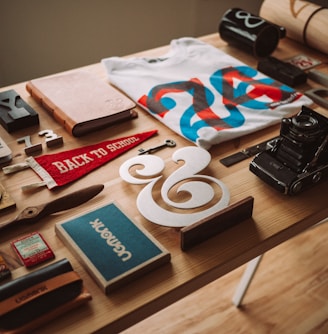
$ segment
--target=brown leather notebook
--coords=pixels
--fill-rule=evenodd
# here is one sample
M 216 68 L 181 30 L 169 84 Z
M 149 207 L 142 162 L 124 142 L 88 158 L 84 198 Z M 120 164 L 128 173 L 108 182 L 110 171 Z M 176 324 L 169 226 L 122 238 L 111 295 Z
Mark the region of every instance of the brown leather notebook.
M 118 90 L 87 71 L 82 71 L 78 70 L 62 74 L 35 79 L 30 81 L 26 84 L 26 88 L 33 98 L 51 114 L 58 122 L 62 124 L 69 133 L 76 137 L 84 135 L 92 131 L 106 127 L 114 123 L 137 117 L 137 113 L 134 109 L 135 103 Z

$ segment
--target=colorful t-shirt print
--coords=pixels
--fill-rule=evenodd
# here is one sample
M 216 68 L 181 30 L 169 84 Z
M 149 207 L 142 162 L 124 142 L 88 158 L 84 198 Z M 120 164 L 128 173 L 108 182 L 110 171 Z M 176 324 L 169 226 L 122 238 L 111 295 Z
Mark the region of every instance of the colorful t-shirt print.
M 185 37 L 171 42 L 169 52 L 161 57 L 153 59 L 147 58 L 128 58 L 112 57 L 101 60 L 106 68 L 109 81 L 123 91 L 141 106 L 159 120 L 175 131 L 189 140 L 206 149 L 214 145 L 258 130 L 281 121 L 281 119 L 299 111 L 302 105 L 308 105 L 312 103 L 310 99 L 292 88 L 270 78 L 255 69 L 248 66 L 218 49 L 199 40 Z

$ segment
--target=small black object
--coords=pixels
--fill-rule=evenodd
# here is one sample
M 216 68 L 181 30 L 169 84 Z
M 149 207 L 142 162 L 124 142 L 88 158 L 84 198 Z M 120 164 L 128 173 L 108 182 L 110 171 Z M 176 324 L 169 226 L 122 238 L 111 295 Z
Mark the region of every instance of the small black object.
M 263 58 L 271 55 L 278 45 L 280 39 L 284 37 L 284 29 L 258 16 L 239 8 L 231 8 L 225 12 L 219 24 L 218 31 L 221 38 L 228 43 L 258 58 Z
M 22 99 L 18 93 L 14 90 L 9 90 L 0 93 L 0 122 L 3 127 L 10 133 L 21 129 L 39 124 L 39 117 L 36 111 Z
M 303 84 L 307 81 L 307 74 L 303 71 L 297 67 L 289 63 L 284 62 L 274 57 L 269 57 L 258 62 L 258 70 L 274 79 L 275 79 L 283 83 L 292 87 Z
M 275 141 L 279 137 L 275 137 L 250 147 L 248 147 L 239 152 L 235 153 L 220 160 L 220 161 L 224 166 L 229 167 L 239 162 L 247 159 L 261 152 L 270 148 L 271 148 Z

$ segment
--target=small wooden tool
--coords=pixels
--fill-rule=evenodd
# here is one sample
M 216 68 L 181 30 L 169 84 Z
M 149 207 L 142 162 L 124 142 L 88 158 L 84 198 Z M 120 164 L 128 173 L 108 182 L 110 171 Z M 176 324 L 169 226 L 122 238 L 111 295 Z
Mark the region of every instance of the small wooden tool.
M 104 189 L 104 185 L 98 184 L 79 190 L 58 198 L 50 202 L 28 207 L 23 210 L 11 221 L 4 223 L 0 224 L 0 230 L 8 227 L 9 226 L 27 224 L 32 224 L 37 222 L 46 216 L 50 215 L 54 213 L 70 209 L 80 205 L 86 202 L 91 199 L 99 193 Z
M 0 182 L 0 211 L 14 207 L 16 207 L 16 203 L 15 202 L 6 190 Z

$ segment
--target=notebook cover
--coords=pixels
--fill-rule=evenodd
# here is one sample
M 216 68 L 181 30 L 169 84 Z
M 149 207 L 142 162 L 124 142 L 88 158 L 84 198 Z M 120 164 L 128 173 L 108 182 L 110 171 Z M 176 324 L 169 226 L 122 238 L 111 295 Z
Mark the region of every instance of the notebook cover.
M 137 225 L 123 213 L 121 209 L 113 202 L 107 205 L 63 223 L 57 223 L 55 227 L 56 234 L 80 261 L 89 273 L 106 294 L 113 290 L 170 261 L 170 253 L 162 246 L 145 230 Z
M 136 111 L 132 109 L 135 107 L 135 103 L 115 88 L 92 74 L 88 72 L 79 70 L 62 74 L 40 78 L 29 81 L 26 85 L 26 89 L 37 102 L 42 106 L 60 123 L 64 126 L 66 130 L 74 136 L 78 137 L 101 128 L 103 128 L 117 122 L 137 117 Z

